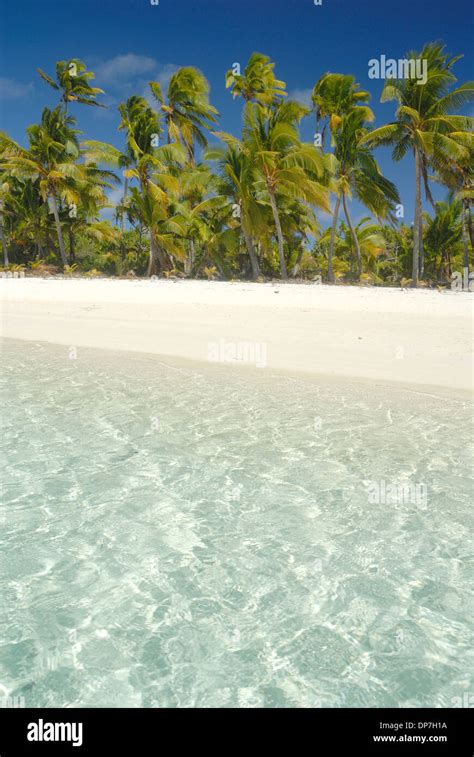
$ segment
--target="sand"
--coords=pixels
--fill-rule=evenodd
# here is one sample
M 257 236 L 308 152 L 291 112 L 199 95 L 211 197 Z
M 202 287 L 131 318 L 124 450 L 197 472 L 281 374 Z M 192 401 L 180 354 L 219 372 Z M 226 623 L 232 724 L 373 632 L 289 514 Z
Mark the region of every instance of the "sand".
M 257 284 L 232 282 L 54 279 L 27 278 L 23 279 L 0 279 L 1 337 L 48 342 L 75 348 L 86 347 L 147 353 L 196 361 L 212 361 L 293 372 L 394 382 L 427 387 L 443 387 L 463 392 L 473 390 L 472 346 L 474 294 L 464 292 L 291 284 Z

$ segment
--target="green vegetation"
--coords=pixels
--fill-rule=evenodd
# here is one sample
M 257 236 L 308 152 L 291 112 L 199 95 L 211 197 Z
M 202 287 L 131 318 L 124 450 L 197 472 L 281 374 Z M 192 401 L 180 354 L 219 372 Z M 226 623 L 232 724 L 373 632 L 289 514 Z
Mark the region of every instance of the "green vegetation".
M 427 83 L 411 79 L 386 81 L 381 100 L 397 103 L 393 122 L 376 127 L 368 95 L 349 74 L 325 73 L 314 85 L 311 108 L 288 98 L 285 83 L 275 77 L 275 65 L 265 54 L 253 53 L 243 73 L 227 71 L 225 83 L 234 98 L 242 98 L 242 132 L 238 137 L 218 130 L 219 114 L 209 101 L 209 85 L 204 75 L 193 67 L 180 68 L 172 77 L 165 93 L 157 82 L 150 82 L 150 102 L 135 94 L 119 105 L 118 129 L 124 138 L 122 149 L 94 140 L 83 140 L 72 107 L 99 106 L 103 90 L 91 85 L 95 75 L 78 59 L 57 62 L 55 79 L 38 69 L 43 80 L 58 93 L 58 106 L 43 110 L 39 123 L 27 127 L 28 147 L 24 148 L 4 133 L 0 134 L 0 234 L 5 268 L 37 274 L 144 276 L 226 278 L 289 277 L 378 284 L 446 285 L 454 270 L 469 269 L 473 246 L 471 207 L 474 201 L 472 119 L 458 113 L 474 97 L 474 83 L 458 84 L 452 69 L 458 59 L 448 56 L 441 45 L 432 43 L 406 57 L 428 61 Z M 396 186 L 382 174 L 374 152 L 380 145 L 392 145 L 394 161 L 413 155 L 416 196 L 414 226 L 402 223 L 397 210 L 401 201 Z M 300 126 L 306 118 L 315 119 L 320 138 L 309 144 L 301 140 Z M 349 210 L 351 197 L 367 208 L 367 216 L 355 224 Z M 446 202 L 433 203 L 430 187 L 434 181 L 446 188 Z M 107 194 L 119 187 L 120 201 L 111 207 Z M 322 229 L 320 213 L 333 214 L 329 229 Z M 422 206 L 422 186 L 431 212 Z M 103 211 L 112 208 L 112 221 L 105 220 Z

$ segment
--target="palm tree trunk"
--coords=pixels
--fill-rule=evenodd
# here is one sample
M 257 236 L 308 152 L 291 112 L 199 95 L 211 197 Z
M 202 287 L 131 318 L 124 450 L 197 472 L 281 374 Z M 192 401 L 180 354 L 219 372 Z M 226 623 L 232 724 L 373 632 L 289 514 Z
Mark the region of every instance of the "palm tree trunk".
M 60 221 L 59 216 L 58 207 L 56 197 L 52 191 L 50 195 L 53 212 L 58 240 L 63 267 L 64 266 L 68 265 L 68 260 L 66 255 L 64 243 Z
M 358 274 L 360 279 L 362 272 L 362 264 L 360 246 L 359 241 L 351 220 L 348 208 L 346 196 L 344 192 L 342 194 L 342 198 L 345 216 L 347 221 L 354 244 L 356 257 Z
M 147 276 L 157 275 L 160 270 L 164 270 L 168 268 L 169 261 L 167 258 L 166 254 L 156 240 L 152 231 L 150 231 L 150 254 L 148 270 Z
M 463 250 L 463 256 L 464 280 L 469 287 L 469 248 L 467 228 L 468 226 L 467 219 L 468 207 L 465 199 L 462 204 L 462 228 Z
M 242 224 L 242 229 L 247 249 L 250 259 L 252 270 L 252 277 L 255 281 L 259 277 L 260 273 L 259 265 L 257 256 L 254 244 L 251 235 L 246 228 L 244 224 Z
M 0 220 L 0 237 L 3 251 L 4 261 L 4 266 L 6 269 L 9 265 L 8 249 L 4 232 L 3 224 L 3 220 Z
M 195 261 L 195 247 L 193 239 L 189 239 L 189 244 L 186 256 L 185 263 L 185 275 L 191 277 Z
M 424 243 L 423 234 L 423 218 L 421 210 L 420 213 L 419 238 L 419 273 L 421 279 L 424 275 L 425 265 Z
M 416 191 L 415 206 L 414 229 L 413 265 L 412 266 L 412 286 L 416 287 L 418 282 L 420 253 L 420 234 L 422 209 L 421 188 L 421 160 L 417 149 L 415 147 L 415 169 Z
M 125 215 L 125 211 L 124 207 L 126 202 L 128 191 L 129 182 L 128 178 L 125 178 L 124 185 L 124 191 L 122 200 L 121 223 L 121 230 L 122 236 L 123 238 L 124 231 Z
M 150 253 L 148 269 L 147 274 L 149 278 L 153 275 L 157 275 L 158 271 L 158 254 L 156 241 L 154 237 L 153 232 L 150 232 Z
M 48 256 L 50 254 L 51 246 L 51 240 L 49 228 L 48 227 L 45 231 L 45 238 L 46 252 Z
M 276 228 L 278 241 L 278 246 L 280 266 L 280 271 L 282 279 L 287 280 L 288 277 L 284 252 L 284 242 L 280 219 L 275 196 L 274 189 L 268 188 L 269 195 Z
M 471 248 L 474 248 L 474 236 L 472 220 L 470 205 L 469 201 L 467 201 L 468 226 L 470 242 L 471 244 Z
M 70 260 L 73 261 L 75 260 L 75 251 L 74 238 L 74 234 L 71 226 L 68 230 L 69 242 L 69 250 Z
M 438 275 L 441 279 L 444 273 L 445 276 L 445 252 L 443 249 L 441 252 L 439 267 L 437 271 Z
M 335 238 L 340 205 L 341 200 L 341 196 L 338 194 L 334 211 L 331 231 L 329 251 L 328 262 L 328 280 L 332 283 L 334 283 L 333 260 L 334 254 Z
M 125 204 L 127 197 L 129 184 L 129 180 L 126 176 L 124 179 L 124 191 L 122 199 L 122 207 L 120 217 L 120 228 L 121 232 L 120 245 L 121 254 L 124 262 L 126 258 L 126 249 L 124 237 L 125 223 Z
M 186 145 L 186 147 L 188 154 L 190 166 L 194 168 L 196 166 L 196 162 L 194 153 L 194 149 L 192 145 Z
M 292 269 L 291 274 L 292 277 L 296 277 L 299 272 L 302 259 L 304 251 L 304 247 L 302 241 L 300 245 L 295 263 Z

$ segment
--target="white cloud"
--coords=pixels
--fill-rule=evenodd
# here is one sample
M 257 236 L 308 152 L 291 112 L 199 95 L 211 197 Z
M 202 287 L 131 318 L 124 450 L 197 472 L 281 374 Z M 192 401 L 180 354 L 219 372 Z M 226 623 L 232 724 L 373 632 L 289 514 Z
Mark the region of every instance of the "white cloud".
M 298 101 L 309 107 L 312 107 L 311 97 L 312 93 L 312 89 L 293 89 L 289 94 L 289 99 Z
M 159 83 L 165 93 L 172 75 L 178 70 L 178 66 L 171 63 L 160 64 L 155 58 L 129 53 L 103 61 L 91 61 L 92 67 L 95 73 L 95 85 L 105 90 L 105 95 L 100 100 L 107 108 L 94 110 L 95 116 L 99 118 L 109 118 L 114 115 L 117 105 L 132 95 L 138 95 L 146 99 L 150 105 L 156 108 L 156 102 L 151 93 L 149 86 L 149 81 L 155 81 Z
M 5 78 L 0 78 L 0 96 L 4 99 L 19 99 L 27 96 L 33 89 L 32 83 L 26 84 L 18 82 L 13 79 Z
M 121 86 L 125 83 L 128 83 L 137 77 L 147 74 L 155 70 L 157 63 L 153 58 L 131 53 L 124 55 L 119 55 L 101 63 L 95 67 L 97 86 L 106 85 L 110 87 Z
M 107 199 L 110 204 L 114 207 L 121 203 L 123 199 L 124 189 L 122 185 L 111 190 L 108 194 Z
M 106 95 L 101 101 L 111 109 L 121 101 L 133 94 L 141 95 L 151 104 L 156 105 L 148 85 L 150 81 L 158 82 L 165 93 L 171 78 L 178 68 L 175 64 L 169 63 L 162 64 L 150 57 L 128 53 L 95 64 L 94 69 L 96 76 L 95 83 L 106 90 Z

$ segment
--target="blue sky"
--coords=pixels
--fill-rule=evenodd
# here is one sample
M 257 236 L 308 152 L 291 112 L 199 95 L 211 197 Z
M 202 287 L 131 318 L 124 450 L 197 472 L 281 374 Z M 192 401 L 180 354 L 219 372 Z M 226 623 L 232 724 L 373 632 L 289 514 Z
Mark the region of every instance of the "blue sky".
M 107 111 L 72 105 L 71 110 L 85 136 L 123 146 L 123 136 L 118 130 L 117 104 L 132 94 L 145 94 L 148 80 L 167 82 L 174 69 L 185 64 L 200 67 L 211 83 L 211 100 L 221 113 L 220 128 L 238 134 L 241 122 L 241 101 L 234 101 L 224 85 L 225 72 L 235 61 L 244 66 L 252 51 L 266 52 L 276 63 L 276 74 L 287 83 L 289 94 L 305 99 L 319 76 L 326 71 L 353 73 L 361 86 L 371 91 L 377 126 L 393 119 L 394 103 L 379 104 L 383 81 L 368 80 L 368 60 L 382 56 L 397 58 L 431 40 L 442 40 L 452 54 L 465 53 L 454 69 L 460 82 L 473 78 L 472 54 L 473 3 L 469 0 L 322 0 L 322 6 L 315 6 L 313 0 L 160 0 L 158 7 L 145 0 L 2 0 L 3 25 L 0 34 L 0 127 L 25 145 L 25 127 L 39 119 L 43 106 L 56 104 L 56 94 L 37 76 L 36 66 L 52 74 L 57 60 L 79 57 L 96 73 L 96 84 L 106 91 Z M 410 157 L 394 165 L 387 150 L 376 151 L 384 173 L 398 185 L 408 223 L 412 218 L 414 170 Z M 313 122 L 310 117 L 301 129 L 306 140 L 313 137 Z M 354 202 L 354 215 L 357 220 L 366 212 Z M 440 188 L 434 195 L 441 200 L 445 192 Z

